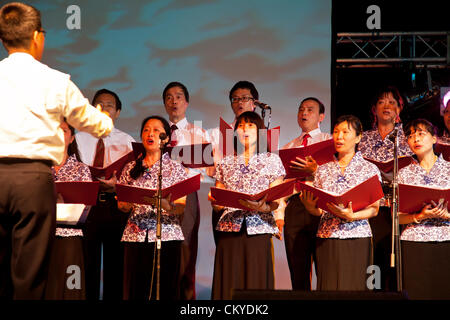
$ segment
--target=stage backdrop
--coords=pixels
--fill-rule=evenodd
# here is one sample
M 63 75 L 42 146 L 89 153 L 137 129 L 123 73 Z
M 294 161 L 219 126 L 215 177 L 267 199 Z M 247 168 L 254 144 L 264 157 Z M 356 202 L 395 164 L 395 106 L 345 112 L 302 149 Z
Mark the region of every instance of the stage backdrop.
M 89 100 L 99 88 L 107 88 L 117 92 L 124 106 L 116 126 L 140 141 L 139 132 L 142 119 L 151 114 L 165 115 L 161 94 L 164 88 L 171 80 L 186 84 L 191 96 L 187 116 L 190 121 L 202 121 L 204 129 L 218 127 L 220 115 L 227 121 L 233 121 L 233 116 L 228 99 L 228 91 L 238 80 L 249 80 L 255 84 L 260 94 L 260 100 L 272 107 L 271 127 L 281 125 L 281 146 L 300 134 L 296 118 L 299 101 L 308 96 L 317 96 L 326 105 L 326 117 L 321 127 L 325 131 L 329 131 L 331 36 L 331 1 L 327 0 L 252 0 L 240 1 L 236 0 L 124 1 L 105 1 L 40 0 L 27 2 L 41 10 L 46 37 L 46 49 L 42 61 L 55 69 L 71 74 L 72 78 Z M 206 196 L 210 185 L 203 185 L 201 191 L 201 219 L 197 268 L 197 294 L 199 299 L 210 299 L 215 247 L 211 230 L 211 208 Z M 291 289 L 290 280 L 283 242 L 274 239 L 276 289 Z M 6 50 L 0 50 L 0 59 L 7 56 Z

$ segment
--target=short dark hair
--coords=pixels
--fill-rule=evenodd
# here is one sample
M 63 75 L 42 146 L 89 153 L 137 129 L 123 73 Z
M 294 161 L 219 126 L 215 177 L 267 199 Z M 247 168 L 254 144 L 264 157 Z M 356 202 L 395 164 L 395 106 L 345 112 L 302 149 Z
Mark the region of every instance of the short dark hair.
M 171 128 L 169 122 L 164 118 L 160 116 L 154 115 L 147 117 L 142 121 L 140 132 L 140 136 L 142 137 L 143 130 L 145 126 L 145 125 L 149 120 L 154 119 L 159 120 L 163 125 L 166 134 L 169 139 L 168 142 L 163 150 L 164 153 L 168 151 L 168 146 L 170 145 L 171 139 Z M 142 162 L 146 155 L 146 152 L 144 148 L 142 155 L 139 156 L 136 160 L 135 166 L 130 170 L 130 177 L 134 179 L 135 180 L 144 173 L 145 169 Z
M 437 129 L 432 123 L 425 119 L 421 118 L 410 121 L 405 127 L 405 128 L 404 132 L 406 137 L 410 135 L 413 129 L 416 131 L 421 126 L 427 130 L 432 136 L 437 136 Z
M 266 127 L 262 118 L 256 113 L 252 111 L 246 111 L 239 115 L 236 119 L 234 130 L 235 132 L 242 121 L 249 123 L 254 123 L 257 127 L 258 131 L 257 132 L 257 153 L 261 152 L 265 152 L 268 150 L 259 150 L 260 143 L 260 139 L 259 130 L 262 129 L 266 129 Z M 237 136 L 234 136 L 234 148 L 235 154 L 237 151 L 239 142 Z
M 99 90 L 95 93 L 95 94 L 92 100 L 92 105 L 94 105 L 97 98 L 102 94 L 107 94 L 111 95 L 115 98 L 116 104 L 116 110 L 121 110 L 122 108 L 122 104 L 117 94 L 114 92 L 110 90 L 104 88 Z
M 70 156 L 75 155 L 77 161 L 82 162 L 81 159 L 79 152 L 77 143 L 75 137 L 72 142 L 69 144 L 67 152 L 69 157 Z M 66 122 L 71 133 L 71 136 L 74 137 L 75 135 L 75 128 L 70 125 L 67 121 L 65 117 L 64 120 L 64 122 Z
M 319 106 L 319 114 L 324 114 L 325 112 L 325 107 L 323 103 L 317 98 L 313 97 L 307 97 L 300 102 L 299 107 L 306 101 L 311 100 L 316 102 Z
M 30 46 L 34 31 L 41 31 L 42 28 L 40 11 L 33 7 L 22 3 L 13 2 L 5 5 L 0 9 L 0 37 L 3 43 L 6 48 L 21 48 L 28 49 Z
M 165 100 L 166 92 L 170 89 L 174 87 L 178 87 L 181 88 L 184 94 L 186 101 L 189 102 L 189 93 L 186 87 L 186 86 L 179 82 L 170 82 L 165 88 L 163 91 L 163 96 L 162 94 L 163 101 Z
M 242 80 L 244 81 L 238 81 L 232 88 L 229 93 L 229 98 L 230 102 L 232 98 L 232 94 L 238 89 L 246 89 L 250 90 L 250 92 L 253 98 L 257 100 L 259 99 L 259 94 L 254 84 L 248 81 Z
M 362 135 L 363 131 L 363 127 L 361 122 L 359 118 L 353 115 L 343 115 L 339 117 L 338 117 L 333 127 L 334 128 L 338 125 L 344 122 L 347 122 L 355 131 L 356 136 L 358 136 Z M 356 144 L 355 147 L 355 151 L 358 150 L 358 144 Z
M 391 93 L 393 97 L 397 102 L 398 105 L 400 109 L 400 113 L 402 112 L 405 105 L 404 100 L 400 92 L 397 88 L 397 87 L 390 85 L 391 86 L 386 86 L 379 89 L 374 96 L 371 101 L 371 111 L 373 119 L 372 125 L 374 129 L 377 125 L 377 120 L 378 122 L 376 115 L 375 107 L 378 101 L 379 100 L 385 97 L 387 94 Z

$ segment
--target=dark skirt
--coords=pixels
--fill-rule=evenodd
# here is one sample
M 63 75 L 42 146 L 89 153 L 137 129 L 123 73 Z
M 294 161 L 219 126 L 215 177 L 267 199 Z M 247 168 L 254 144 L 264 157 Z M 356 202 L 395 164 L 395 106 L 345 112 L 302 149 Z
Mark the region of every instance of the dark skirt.
M 403 289 L 407 292 L 409 299 L 417 299 L 426 300 L 430 299 L 437 300 L 450 299 L 450 242 L 425 242 L 401 241 L 402 268 L 403 278 Z
M 45 294 L 45 298 L 49 300 L 83 300 L 86 298 L 85 279 L 85 273 L 83 243 L 83 238 L 79 236 L 65 237 L 56 236 L 54 241 L 51 253 L 48 279 Z
M 149 300 L 150 291 L 150 287 L 152 280 L 152 270 L 154 270 L 151 300 L 156 300 L 156 251 L 154 242 L 124 242 L 124 282 L 123 286 L 124 290 L 123 294 L 124 300 Z M 179 280 L 181 252 L 181 245 L 182 241 L 163 241 L 161 246 L 160 267 L 160 300 L 175 300 L 179 299 Z
M 217 300 L 230 300 L 232 297 L 232 289 L 256 289 L 267 290 L 274 289 L 273 248 L 270 234 L 251 235 L 247 235 L 245 223 L 239 232 L 217 232 L 217 244 L 215 258 L 212 292 L 212 299 Z
M 341 239 L 335 239 L 317 238 L 316 245 L 317 267 L 316 265 L 317 275 L 317 290 L 322 291 L 339 291 L 343 290 L 352 291 L 361 291 L 368 290 L 366 283 L 367 277 L 367 267 L 371 265 L 372 257 L 372 247 L 371 238 Z

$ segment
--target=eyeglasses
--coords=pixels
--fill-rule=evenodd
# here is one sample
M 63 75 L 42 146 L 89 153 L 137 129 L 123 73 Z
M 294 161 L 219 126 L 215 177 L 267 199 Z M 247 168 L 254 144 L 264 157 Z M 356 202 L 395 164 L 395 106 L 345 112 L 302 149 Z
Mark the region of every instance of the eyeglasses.
M 102 108 L 113 108 L 117 107 L 114 105 L 116 104 L 110 103 L 98 102 L 100 103 L 96 103 L 102 106 Z
M 254 98 L 253 97 L 245 96 L 243 97 L 232 97 L 231 100 L 232 103 L 238 103 L 239 101 L 246 102 L 250 101 L 251 99 L 253 102 Z
M 42 30 L 39 30 L 37 31 L 44 34 L 45 37 L 47 32 L 43 29 Z

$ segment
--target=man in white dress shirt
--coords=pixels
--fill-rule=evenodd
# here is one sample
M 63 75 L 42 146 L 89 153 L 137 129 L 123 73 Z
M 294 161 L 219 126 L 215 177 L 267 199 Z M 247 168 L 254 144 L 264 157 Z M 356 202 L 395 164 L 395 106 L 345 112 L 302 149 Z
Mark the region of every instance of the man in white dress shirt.
M 98 300 L 100 296 L 100 274 L 102 251 L 103 247 L 103 300 L 122 300 L 123 274 L 123 247 L 120 241 L 128 218 L 126 214 L 118 211 L 113 186 L 117 178 L 113 176 L 101 180 L 101 185 L 96 206 L 92 208 L 85 225 L 86 255 L 86 294 L 88 300 Z M 83 132 L 79 132 L 75 135 L 82 162 L 90 166 L 99 167 L 106 167 L 131 151 L 134 138 L 121 130 L 115 128 L 108 136 L 100 140 Z M 113 122 L 118 119 L 123 106 L 116 92 L 105 89 L 101 89 L 96 92 L 92 101 L 95 105 L 99 104 L 108 111 Z
M 196 298 L 195 287 L 195 274 L 198 245 L 198 233 L 200 221 L 200 209 L 197 191 L 188 195 L 186 201 L 186 205 L 181 225 L 185 240 L 182 245 L 182 252 L 180 276 L 181 278 L 180 299 L 185 300 L 192 300 Z M 209 135 L 205 130 L 187 121 L 186 115 L 186 111 L 189 105 L 189 93 L 186 87 L 180 82 L 171 82 L 165 88 L 163 92 L 163 99 L 166 111 L 169 117 L 169 121 L 172 131 L 172 143 L 178 146 L 205 143 L 209 142 Z M 189 169 L 187 173 L 191 176 L 201 173 L 204 181 L 206 176 L 204 170 Z
M 277 225 L 281 232 L 284 226 L 284 235 L 285 245 L 293 290 L 311 291 L 311 285 L 310 278 L 312 261 L 315 256 L 314 252 L 317 227 L 320 219 L 308 213 L 299 199 L 297 192 L 296 194 L 289 198 L 286 208 L 282 204 L 275 212 L 275 217 Z M 297 116 L 298 124 L 302 131 L 300 135 L 284 146 L 282 149 L 303 147 L 333 138 L 330 134 L 321 132 L 319 125 L 323 120 L 325 116 L 325 108 L 322 102 L 316 98 L 312 97 L 307 97 L 300 103 Z M 317 167 L 317 164 L 311 156 L 306 159 L 299 159 L 296 164 L 297 170 L 303 171 L 313 174 Z
M 47 276 L 50 250 L 56 229 L 56 195 L 51 169 L 51 165 L 59 165 L 64 159 L 64 134 L 60 126 L 64 118 L 72 126 L 79 130 L 84 130 L 98 137 L 106 136 L 113 128 L 113 123 L 109 117 L 90 105 L 68 75 L 50 68 L 40 62 L 45 47 L 45 32 L 42 27 L 40 12 L 33 7 L 20 3 L 9 3 L 0 8 L 0 37 L 9 56 L 0 62 L 0 241 L 0 299 L 43 299 Z

